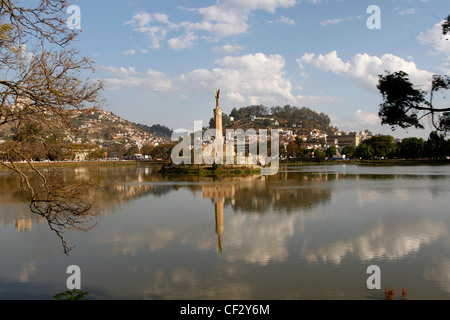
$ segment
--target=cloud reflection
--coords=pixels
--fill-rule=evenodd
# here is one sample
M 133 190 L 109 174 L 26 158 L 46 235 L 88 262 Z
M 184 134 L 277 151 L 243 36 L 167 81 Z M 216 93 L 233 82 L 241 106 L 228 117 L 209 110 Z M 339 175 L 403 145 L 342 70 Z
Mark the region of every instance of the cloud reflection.
M 363 261 L 370 261 L 376 259 L 398 260 L 414 252 L 418 252 L 421 247 L 432 243 L 437 240 L 448 236 L 448 231 L 446 226 L 440 222 L 429 220 L 423 220 L 418 218 L 398 217 L 395 219 L 389 219 L 377 222 L 367 228 L 357 235 L 347 240 L 340 240 L 331 244 L 323 245 L 313 249 L 307 249 L 301 254 L 310 263 L 315 263 L 319 261 L 329 262 L 334 264 L 339 265 L 346 256 L 351 254 L 356 256 Z

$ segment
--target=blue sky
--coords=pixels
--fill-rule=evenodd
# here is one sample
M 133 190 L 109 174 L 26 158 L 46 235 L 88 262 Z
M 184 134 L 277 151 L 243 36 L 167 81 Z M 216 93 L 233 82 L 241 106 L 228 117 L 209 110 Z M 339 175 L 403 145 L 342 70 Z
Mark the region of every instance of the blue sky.
M 450 74 L 450 41 L 443 39 L 439 23 L 450 14 L 449 0 L 370 0 L 220 0 L 120 0 L 75 0 L 71 3 L 81 8 L 81 31 L 76 46 L 96 62 L 96 71 L 92 78 L 102 79 L 106 86 L 103 96 L 108 100 L 105 109 L 129 120 L 149 125 L 160 123 L 174 129 L 193 129 L 193 121 L 200 120 L 207 124 L 215 107 L 214 90 L 221 88 L 221 106 L 227 114 L 235 107 L 262 104 L 268 107 L 289 105 L 304 106 L 328 114 L 339 129 L 352 131 L 369 129 L 376 133 L 392 134 L 397 137 L 416 136 L 428 137 L 429 130 L 395 130 L 381 126 L 377 115 L 381 98 L 376 88 L 377 76 L 385 70 L 408 72 L 412 81 L 417 85 L 426 86 L 432 74 Z M 372 4 L 380 8 L 379 29 L 369 29 L 367 23 L 375 13 L 367 10 Z

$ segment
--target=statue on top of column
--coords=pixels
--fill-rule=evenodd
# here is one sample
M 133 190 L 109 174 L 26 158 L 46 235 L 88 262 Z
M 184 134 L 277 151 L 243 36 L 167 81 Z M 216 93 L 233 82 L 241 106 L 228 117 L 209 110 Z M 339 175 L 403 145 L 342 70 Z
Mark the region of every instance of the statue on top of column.
M 215 94 L 216 102 L 216 108 L 219 108 L 219 103 L 220 89 L 219 89 L 215 91 L 216 95 Z

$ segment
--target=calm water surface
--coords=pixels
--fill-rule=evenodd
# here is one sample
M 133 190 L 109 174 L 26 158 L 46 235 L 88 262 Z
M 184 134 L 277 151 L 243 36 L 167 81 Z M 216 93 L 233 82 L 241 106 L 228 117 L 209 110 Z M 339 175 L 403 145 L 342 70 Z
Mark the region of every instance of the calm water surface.
M 68 230 L 63 234 L 68 244 L 75 247 L 68 256 L 62 253 L 61 242 L 40 217 L 30 214 L 26 197 L 19 191 L 17 177 L 0 172 L 0 299 L 51 299 L 55 293 L 66 291 L 67 266 L 78 265 L 81 269 L 82 290 L 90 291 L 89 299 L 384 299 L 384 286 L 395 288 L 397 300 L 403 288 L 407 289 L 407 299 L 450 299 L 450 166 L 374 166 L 338 165 L 334 166 L 283 167 L 275 176 L 223 177 L 170 177 L 158 175 L 156 166 L 61 169 L 58 173 L 79 182 L 96 181 L 90 195 L 97 203 L 96 227 L 88 232 Z M 367 268 L 377 264 L 381 270 L 382 290 L 366 290 Z

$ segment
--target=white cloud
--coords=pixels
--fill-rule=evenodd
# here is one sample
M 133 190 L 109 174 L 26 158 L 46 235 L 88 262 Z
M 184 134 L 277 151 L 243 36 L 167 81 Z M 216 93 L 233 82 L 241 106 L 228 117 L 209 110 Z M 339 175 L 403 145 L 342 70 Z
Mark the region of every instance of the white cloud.
M 131 50 L 125 51 L 122 53 L 125 55 L 134 55 L 136 53 L 134 49 L 129 49 Z
M 282 8 L 286 8 L 294 6 L 299 2 L 296 0 L 248 0 L 244 1 L 238 0 L 228 0 L 223 2 L 224 7 L 230 7 L 235 9 L 244 11 L 249 12 L 255 10 L 263 10 L 271 13 L 275 13 L 276 9 L 280 7 Z
M 282 16 L 281 18 L 276 21 L 287 25 L 294 25 L 297 23 L 294 20 L 285 16 Z
M 151 14 L 146 12 L 141 11 L 133 16 L 130 21 L 125 22 L 125 25 L 131 25 L 134 31 L 140 32 L 146 35 L 151 43 L 149 48 L 158 49 L 161 47 L 161 41 L 164 41 L 169 30 L 169 29 L 176 28 L 176 25 L 170 22 L 168 16 L 164 14 L 158 13 Z M 159 25 L 154 25 L 151 23 L 156 23 Z
M 393 135 L 399 139 L 413 136 L 427 139 L 429 132 L 434 129 L 427 123 L 423 123 L 426 129 L 419 129 L 413 128 L 403 129 L 399 128 L 392 132 L 391 126 L 381 124 L 381 120 L 377 113 L 359 109 L 358 108 L 355 112 L 343 115 L 338 115 L 330 114 L 331 122 L 331 126 L 336 126 L 343 131 L 358 131 L 367 129 L 374 133 Z
M 380 127 L 381 121 L 379 117 L 376 113 L 369 112 L 358 109 L 354 113 L 343 116 L 330 116 L 332 125 L 337 125 L 341 130 L 351 131 L 359 129 L 367 129 L 371 130 L 378 129 L 374 131 L 377 132 Z
M 138 28 L 140 27 L 144 27 L 148 26 L 151 22 L 156 22 L 164 24 L 171 25 L 169 18 L 166 14 L 156 13 L 153 14 L 142 11 L 134 15 L 130 21 L 125 22 L 125 26 L 129 24 Z
M 445 21 L 440 21 L 442 22 L 438 23 L 432 28 L 424 32 L 421 32 L 417 37 L 420 44 L 424 45 L 428 45 L 432 47 L 436 52 L 441 53 L 450 58 L 450 40 L 448 40 L 448 35 L 447 37 L 442 34 L 442 23 Z
M 329 19 L 321 21 L 320 24 L 323 26 L 333 25 L 347 21 L 349 21 L 351 22 L 355 20 L 360 20 L 364 17 L 361 15 L 357 15 L 359 16 L 348 16 L 344 18 L 341 18 Z
M 297 4 L 297 0 L 249 0 L 245 1 L 235 0 L 224 0 L 213 5 L 194 9 L 187 9 L 188 11 L 198 13 L 202 18 L 198 21 L 187 20 L 177 23 L 171 22 L 167 14 L 140 12 L 134 15 L 125 25 L 131 25 L 135 31 L 146 34 L 151 43 L 150 48 L 157 49 L 161 48 L 161 42 L 166 40 L 168 33 L 177 31 L 178 35 L 171 38 L 168 42 L 171 49 L 180 50 L 190 48 L 194 45 L 193 41 L 200 37 L 199 33 L 205 32 L 209 35 L 204 38 L 214 41 L 224 37 L 228 37 L 238 35 L 247 32 L 249 27 L 248 22 L 249 16 L 252 11 L 259 10 L 275 13 L 277 8 L 286 8 L 291 7 Z M 290 24 L 295 24 L 294 20 L 282 16 L 279 22 Z
M 173 83 L 164 73 L 149 69 L 144 73 L 139 72 L 133 67 L 126 68 L 124 67 L 101 67 L 100 69 L 115 77 L 105 78 L 103 80 L 107 88 L 114 90 L 120 90 L 128 87 L 147 92 L 165 92 L 173 88 Z
M 320 25 L 324 26 L 336 24 L 344 21 L 344 19 L 327 19 L 329 20 L 325 20 L 319 23 L 322 24 Z
M 398 15 L 404 16 L 409 15 L 417 14 L 419 10 L 416 8 L 404 8 L 398 7 L 393 9 L 396 11 Z
M 235 45 L 227 44 L 220 47 L 218 46 L 213 47 L 211 50 L 213 52 L 219 54 L 232 54 L 237 52 L 243 49 L 244 47 L 239 45 Z
M 321 54 L 317 56 L 311 53 L 305 53 L 302 58 L 297 59 L 300 69 L 304 70 L 305 64 L 311 65 L 314 68 L 331 72 L 338 75 L 343 75 L 353 79 L 359 85 L 369 91 L 377 92 L 378 76 L 385 73 L 386 70 L 392 72 L 398 71 L 402 70 L 409 74 L 410 80 L 417 85 L 429 85 L 433 73 L 427 71 L 418 69 L 415 63 L 411 61 L 407 61 L 401 58 L 391 54 L 386 54 L 381 57 L 373 56 L 366 54 L 357 54 L 346 62 L 339 58 L 336 51 L 333 51 L 324 55 Z
M 186 74 L 181 75 L 178 80 L 185 86 L 192 90 L 200 90 L 208 92 L 213 88 L 221 88 L 224 93 L 224 97 L 232 102 L 246 103 L 251 104 L 268 104 L 295 103 L 296 99 L 291 92 L 292 88 L 291 82 L 284 77 L 284 73 L 285 60 L 281 55 L 271 55 L 267 56 L 261 53 L 257 53 L 236 57 L 228 56 L 215 61 L 218 67 L 211 70 L 202 69 L 198 69 Z
M 296 98 L 297 104 L 301 104 L 310 105 L 308 106 L 316 105 L 320 103 L 330 103 L 342 100 L 342 98 L 337 99 L 337 98 L 332 97 L 323 95 L 297 95 Z M 304 89 L 300 86 L 299 90 L 303 90 Z
M 446 74 L 450 74 L 450 58 L 446 58 L 448 59 L 445 59 L 445 61 L 439 68 L 442 72 Z
M 192 33 L 188 33 L 179 37 L 170 39 L 168 42 L 169 47 L 174 50 L 179 51 L 185 49 L 191 49 L 195 44 L 195 42 L 198 38 L 199 37 Z

